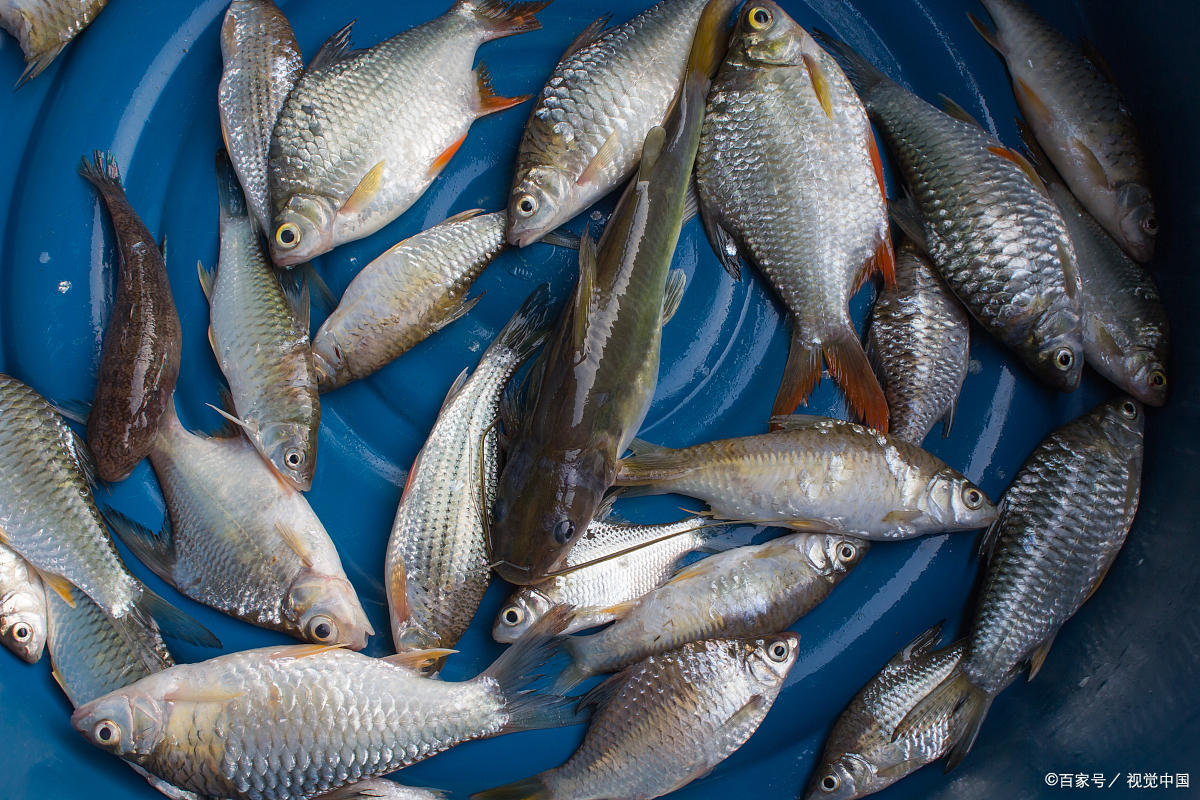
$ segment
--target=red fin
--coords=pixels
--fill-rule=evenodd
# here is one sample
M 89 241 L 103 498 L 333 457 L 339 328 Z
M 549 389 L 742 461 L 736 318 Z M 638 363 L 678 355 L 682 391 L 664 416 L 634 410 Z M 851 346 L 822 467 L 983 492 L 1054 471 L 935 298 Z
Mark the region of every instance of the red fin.
M 461 0 L 455 6 L 468 5 L 486 27 L 483 33 L 483 40 L 487 41 L 541 29 L 541 25 L 534 15 L 549 5 L 552 0 L 539 0 L 535 2 L 508 2 L 508 0 L 476 0 L 467 4 Z
M 1038 97 L 1027 83 L 1019 78 L 1014 78 L 1014 89 L 1019 101 L 1024 100 L 1024 103 L 1019 103 L 1026 114 L 1034 122 L 1040 122 L 1048 127 L 1052 120 L 1052 114 L 1043 101 Z
M 1042 194 L 1048 197 L 1049 192 L 1034 166 L 1021 154 L 1008 148 L 997 146 L 991 146 L 986 149 L 996 155 L 1011 161 L 1019 167 Z
M 843 391 L 853 411 L 862 418 L 867 426 L 884 433 L 888 431 L 889 412 L 886 399 L 868 359 L 851 327 L 837 339 L 823 344 L 823 349 L 831 373 Z
M 783 377 L 772 411 L 772 416 L 790 415 L 800 403 L 806 401 L 814 387 L 819 383 L 822 363 L 820 351 L 809 346 L 809 342 L 801 341 L 801 327 L 797 321 L 793 320 L 794 330 L 788 358 Z M 772 424 L 771 430 L 778 429 Z
M 523 95 L 511 98 L 501 96 L 495 93 L 490 72 L 485 64 L 480 63 L 476 69 L 477 82 L 479 97 L 478 104 L 478 116 L 480 117 L 505 110 L 530 100 L 533 95 Z
M 436 177 L 446 166 L 465 140 L 467 135 L 464 133 L 462 137 L 454 143 L 435 159 L 428 172 L 427 176 L 431 178 Z
M 874 269 L 882 275 L 888 288 L 894 290 L 896 286 L 895 265 L 894 253 L 889 231 L 886 225 L 880 242 L 872 260 Z M 867 145 L 871 158 L 880 192 L 886 208 L 888 202 L 882 166 L 882 161 L 875 136 L 873 131 L 868 129 Z M 868 276 L 868 270 L 864 271 L 855 290 L 859 289 Z

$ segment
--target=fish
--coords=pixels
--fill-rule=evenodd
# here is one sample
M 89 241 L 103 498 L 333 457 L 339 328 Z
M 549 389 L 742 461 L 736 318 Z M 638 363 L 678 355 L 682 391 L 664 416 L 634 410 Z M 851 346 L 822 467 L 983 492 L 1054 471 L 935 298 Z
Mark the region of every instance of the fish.
M 573 610 L 564 635 L 601 625 L 618 618 L 610 609 L 636 600 L 669 580 L 682 557 L 694 551 L 719 552 L 734 545 L 712 540 L 724 532 L 713 527 L 714 522 L 703 516 L 693 516 L 674 523 L 654 525 L 635 525 L 610 514 L 611 502 L 606 502 L 586 531 L 569 550 L 564 571 L 541 583 L 523 587 L 514 593 L 498 613 L 492 632 L 493 638 L 500 643 L 513 643 L 553 607 L 564 606 Z
M 486 65 L 472 69 L 475 52 L 483 42 L 541 29 L 535 15 L 551 1 L 509 3 L 504 0 L 458 0 L 446 14 L 364 50 L 351 50 L 350 38 L 353 22 L 332 36 L 312 60 L 286 99 L 271 138 L 268 176 L 274 216 L 268 237 L 272 259 L 280 268 L 300 264 L 341 244 L 368 236 L 398 217 L 420 197 L 460 147 L 475 119 L 522 104 L 529 96 L 505 97 L 496 94 Z
M 739 259 L 743 258 L 763 273 L 791 315 L 792 325 L 790 352 L 771 414 L 790 414 L 806 400 L 821 378 L 823 359 L 854 410 L 871 428 L 888 431 L 889 405 L 865 354 L 849 314 L 848 301 L 873 274 L 881 274 L 889 287 L 895 285 L 894 264 L 880 156 L 862 103 L 836 61 L 773 1 L 748 3 L 741 14 L 730 49 L 709 96 L 695 172 L 702 220 L 717 257 L 735 279 L 740 279 Z
M 676 450 L 636 440 L 630 445 L 635 455 L 621 460 L 616 480 L 617 486 L 639 486 L 624 495 L 679 493 L 707 501 L 713 517 L 843 534 L 874 540 L 899 540 L 936 532 L 983 529 L 996 520 L 997 509 L 982 490 L 944 462 L 909 442 L 846 421 L 814 416 L 796 415 L 772 418 L 779 430 L 770 433 L 717 441 Z
M 979 33 L 1006 60 L 1018 106 L 1075 197 L 1132 258 L 1144 263 L 1151 260 L 1159 228 L 1149 185 L 1149 171 L 1144 149 L 1131 113 L 1103 56 L 1085 39 L 1079 48 L 1020 0 L 980 0 L 996 26 L 994 32 L 973 14 L 967 13 Z
M 354 589 L 346 575 L 334 543 L 302 493 L 280 481 L 237 427 L 209 438 L 190 432 L 180 423 L 172 401 L 150 458 L 162 490 L 168 515 L 157 533 L 114 509 L 104 509 L 110 527 L 128 548 L 160 577 L 188 597 L 244 621 L 317 644 L 362 649 L 374 631 Z
M 321 800 L 372 800 L 377 798 L 381 800 L 445 800 L 447 794 L 439 790 L 404 786 L 383 778 L 375 778 L 362 781 L 333 791 L 321 796 Z
M 1129 256 L 1075 197 L 1051 164 L 1026 123 L 1018 122 L 1030 158 L 1061 212 L 1079 257 L 1078 267 L 1081 280 L 1085 361 L 1107 379 L 1146 405 L 1165 406 L 1169 391 L 1166 366 L 1169 349 L 1169 321 L 1157 287 L 1149 273 Z
M 412 652 L 376 659 L 348 650 L 308 644 L 254 649 L 167 669 L 77 708 L 70 723 L 90 743 L 135 764 L 185 790 L 233 800 L 283 800 L 312 797 L 416 763 L 461 742 L 495 736 L 514 731 L 570 725 L 586 721 L 591 709 L 575 711 L 577 700 L 528 689 L 542 663 L 554 653 L 553 637 L 565 620 L 554 613 L 473 680 L 448 682 L 423 676 L 416 668 L 445 652 Z
M 268 156 L 272 133 L 285 99 L 303 72 L 301 52 L 292 28 L 286 17 L 271 0 L 233 0 L 225 15 L 221 30 L 222 75 L 218 88 L 218 104 L 223 140 L 243 189 L 254 220 L 261 231 L 269 231 L 272 215 L 268 179 Z
M 581 746 L 564 765 L 517 782 L 471 795 L 472 800 L 566 800 L 570 798 L 655 798 L 672 792 L 703 776 L 743 745 L 755 731 L 771 708 L 797 658 L 799 637 L 791 632 L 757 639 L 718 639 L 696 642 L 634 664 L 588 692 L 580 702 L 597 707 Z
M 262 250 L 235 173 L 224 149 L 217 154 L 217 180 L 220 203 L 220 258 L 214 275 L 197 263 L 200 282 L 210 305 L 209 342 L 231 390 L 234 414 L 222 413 L 232 422 L 239 425 L 281 479 L 302 492 L 310 489 L 316 466 L 320 412 L 317 378 L 308 334 L 310 306 L 307 285 L 290 274 L 281 280 Z
M 87 425 L 87 442 L 94 455 L 100 479 L 109 483 L 123 480 L 148 453 L 156 435 L 160 418 L 178 378 L 182 343 L 181 326 L 171 291 L 164 255 L 125 195 L 116 161 L 112 156 L 95 150 L 92 162 L 82 158 L 78 172 L 94 185 L 106 203 L 117 236 L 119 263 L 116 292 L 102 349 L 95 392 Z
M 892 738 L 904 738 L 952 708 L 964 716 L 963 730 L 950 748 L 946 771 L 954 769 L 970 751 L 993 699 L 1028 665 L 1030 681 L 1039 671 L 1060 628 L 1097 589 L 1125 541 L 1138 507 L 1144 446 L 1144 407 L 1131 396 L 1119 396 L 1054 431 L 1036 448 L 1018 472 L 1003 499 L 1002 513 L 984 542 L 984 575 L 972 625 L 965 639 L 960 665 L 905 716 Z
M 816 533 L 792 533 L 763 544 L 741 547 L 708 557 L 681 570 L 668 583 L 617 609 L 619 620 L 597 634 L 566 639 L 561 648 L 571 662 L 556 679 L 555 691 L 564 691 L 597 674 L 612 672 L 693 641 L 718 638 L 743 638 L 779 633 L 820 603 L 863 558 L 871 544 L 848 536 Z
M 681 227 L 709 81 L 724 52 L 724 24 L 737 0 L 716 0 L 708 5 L 697 28 L 685 81 L 665 128 L 655 126 L 646 137 L 637 176 L 628 184 L 598 243 L 585 234 L 580 246 L 578 279 L 573 294 L 543 355 L 539 388 L 512 434 L 506 463 L 501 474 L 490 530 L 493 567 L 504 580 L 521 585 L 536 583 L 560 567 L 575 536 L 586 531 L 615 475 L 617 462 L 647 415 L 658 380 L 662 325 L 679 305 L 686 275 L 670 267 Z
M 41 395 L 13 377 L 0 373 L 0 519 L 5 520 L 0 532 L 0 544 L 7 545 L 35 568 L 47 589 L 67 600 L 71 585 L 83 592 L 111 617 L 118 621 L 130 616 L 145 627 L 156 621 L 166 635 L 202 646 L 220 648 L 220 642 L 211 632 L 144 586 L 125 567 L 102 520 L 90 485 L 96 474 L 95 462 L 82 437 L 74 431 Z
M 507 239 L 513 246 L 527 246 L 571 219 L 627 180 L 637 168 L 646 136 L 653 127 L 662 124 L 682 82 L 696 27 L 707 0 L 663 0 L 624 24 L 606 28 L 608 14 L 585 28 L 567 49 L 539 95 L 522 137 L 508 207 Z
M 490 576 L 486 514 L 494 499 L 499 466 L 499 448 L 496 424 L 502 394 L 509 380 L 548 336 L 549 286 L 543 283 L 531 294 L 489 346 L 469 379 L 465 370 L 453 384 L 429 436 L 414 460 L 396 514 L 385 555 L 384 576 L 394 643 L 398 651 L 452 648 L 471 622 L 487 588 Z
M 1084 359 L 1077 255 L 1061 215 L 1026 160 L 985 130 L 961 108 L 945 97 L 946 113 L 895 83 L 848 46 L 818 32 L 818 39 L 838 58 L 862 99 L 870 117 L 878 124 L 898 161 L 921 218 L 919 229 L 904 231 L 924 246 L 947 284 L 987 332 L 1012 349 L 1043 383 L 1062 392 L 1071 392 L 1078 386 Z
M 17 39 L 25 56 L 26 66 L 15 87 L 19 88 L 44 70 L 72 40 L 88 26 L 107 4 L 108 0 L 6 0 L 0 7 L 0 26 Z
M 893 742 L 892 734 L 904 715 L 956 668 L 962 656 L 962 643 L 954 643 L 934 651 L 943 623 L 937 623 L 903 648 L 853 699 L 837 720 L 827 740 L 822 758 L 811 779 L 803 800 L 854 800 L 882 790 L 914 771 L 941 758 L 961 728 L 962 719 L 951 711 L 931 721 L 933 725 Z
M 40 659 L 47 637 L 47 606 L 45 592 L 36 570 L 8 546 L 0 543 L 0 640 L 8 649 L 28 663 L 35 663 Z
M 949 435 L 954 419 L 959 395 L 970 364 L 969 316 L 927 256 L 909 239 L 898 248 L 895 262 L 896 288 L 882 288 L 876 298 L 868 328 L 866 352 L 883 387 L 890 413 L 889 434 L 919 447 L 938 419 L 943 419 L 943 438 Z
M 320 391 L 327 392 L 370 375 L 437 331 L 462 317 L 473 308 L 482 295 L 466 300 L 466 294 L 474 280 L 507 246 L 504 236 L 506 212 L 482 214 L 478 208 L 454 215 L 442 223 L 398 243 L 367 265 L 350 283 L 335 310 L 320 327 L 311 344 Z

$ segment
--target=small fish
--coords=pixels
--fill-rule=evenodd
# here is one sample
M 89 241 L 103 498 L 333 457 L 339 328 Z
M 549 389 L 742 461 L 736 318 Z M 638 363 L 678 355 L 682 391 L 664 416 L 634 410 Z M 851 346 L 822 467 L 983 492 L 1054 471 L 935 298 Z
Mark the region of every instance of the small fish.
M 712 85 L 695 171 L 704 225 L 720 261 L 735 278 L 740 278 L 740 255 L 763 272 L 793 318 L 791 347 L 772 415 L 790 414 L 806 400 L 821 377 L 823 359 L 855 412 L 877 430 L 888 431 L 888 403 L 869 364 L 849 314 L 848 301 L 875 271 L 895 285 L 894 265 L 880 157 L 863 105 L 836 61 L 776 4 L 766 0 L 745 5 L 726 60 Z
M 25 55 L 26 67 L 14 88 L 20 88 L 24 83 L 40 74 L 75 37 L 103 10 L 109 0 L 5 0 L 0 5 L 0 27 L 7 31 L 17 39 Z
M 563 633 L 568 634 L 598 626 L 617 618 L 611 609 L 638 599 L 667 581 L 673 573 L 681 557 L 698 549 L 716 553 L 733 545 L 713 542 L 712 538 L 721 534 L 705 516 L 695 516 L 673 523 L 657 525 L 636 525 L 609 515 L 610 502 L 569 550 L 563 572 L 541 583 L 520 588 L 499 611 L 492 633 L 496 642 L 509 643 L 517 640 L 552 608 L 562 605 L 572 610 L 569 624 Z
M 222 149 L 217 156 L 217 181 L 220 200 L 220 257 L 215 276 L 198 264 L 199 279 L 210 304 L 209 340 L 219 365 L 228 382 L 236 415 L 224 415 L 242 428 L 258 450 L 285 482 L 302 492 L 310 489 L 316 465 L 320 411 L 316 372 L 308 337 L 310 305 L 306 283 L 297 291 L 295 275 L 286 275 L 287 289 L 263 252 L 229 158 Z
M 558 677 L 555 690 L 563 691 L 596 674 L 611 672 L 690 642 L 716 638 L 761 636 L 780 632 L 820 603 L 862 558 L 870 547 L 869 542 L 845 536 L 815 533 L 793 533 L 767 543 L 737 548 L 702 560 L 683 569 L 668 582 L 640 598 L 615 609 L 619 619 L 599 634 L 567 639 L 561 647 L 572 663 Z
M 259 230 L 269 231 L 272 215 L 268 183 L 268 155 L 272 132 L 286 97 L 303 72 L 303 64 L 299 46 L 287 18 L 271 0 L 233 0 L 225 15 L 221 30 L 222 75 L 218 89 L 218 103 L 223 139 Z
M 109 210 L 119 246 L 119 263 L 116 293 L 102 350 L 95 393 L 87 425 L 87 440 L 96 460 L 99 477 L 108 483 L 123 480 L 148 453 L 157 433 L 160 417 L 173 390 L 179 373 L 182 339 L 179 317 L 173 300 L 163 254 L 125 196 L 116 160 L 96 150 L 92 163 L 83 158 L 78 171 L 98 189 Z
M 85 593 L 112 618 L 119 621 L 131 615 L 144 627 L 156 621 L 167 635 L 203 646 L 220 647 L 220 643 L 212 633 L 145 587 L 125 567 L 100 516 L 90 485 L 96 474 L 95 462 L 82 438 L 75 433 L 44 398 L 16 379 L 0 373 L 0 521 L 0 543 L 9 546 L 35 568 L 47 589 L 68 600 L 71 585 Z
M 333 542 L 302 493 L 281 482 L 239 430 L 211 438 L 189 433 L 177 418 L 172 401 L 150 456 L 169 514 L 158 534 L 112 509 L 105 512 L 111 528 L 138 558 L 169 584 L 191 598 L 244 621 L 318 644 L 362 649 L 374 631 L 344 570 Z
M 948 708 L 945 715 L 931 720 L 931 726 L 894 741 L 892 735 L 903 716 L 954 670 L 962 656 L 962 643 L 957 643 L 933 652 L 943 623 L 938 623 L 905 647 L 858 693 L 837 720 L 827 740 L 822 758 L 812 777 L 804 800 L 854 800 L 880 791 L 914 771 L 940 758 L 961 731 L 962 719 Z
M 413 652 L 377 659 L 343 649 L 309 645 L 262 648 L 221 656 L 205 662 L 175 666 L 76 709 L 71 724 L 92 744 L 134 763 L 182 789 L 232 800 L 287 800 L 312 797 L 416 763 L 461 742 L 515 731 L 571 725 L 586 721 L 591 709 L 574 710 L 578 700 L 527 689 L 543 662 L 554 653 L 553 637 L 565 622 L 562 614 L 552 614 L 474 680 L 452 683 L 422 676 L 417 670 L 446 651 Z
M 475 52 L 486 41 L 541 29 L 534 14 L 549 5 L 550 0 L 508 3 L 503 0 L 458 0 L 447 13 L 365 50 L 350 50 L 351 23 L 330 38 L 315 56 L 285 102 L 273 132 L 269 160 L 269 182 L 274 214 L 270 237 L 271 258 L 281 267 L 297 265 L 341 244 L 368 236 L 398 217 L 420 197 L 461 146 L 474 119 L 524 103 L 529 96 L 510 98 L 495 94 L 490 73 L 484 64 L 472 70 Z
M 943 419 L 943 437 L 948 436 L 953 423 L 958 397 L 969 367 L 969 319 L 965 310 L 928 259 L 910 239 L 900 246 L 896 259 L 896 288 L 883 288 L 877 296 L 869 325 L 866 351 L 884 388 L 890 411 L 890 435 L 919 446 L 939 419 Z
M 799 637 L 791 632 L 759 639 L 717 639 L 692 643 L 637 663 L 594 688 L 580 702 L 597 708 L 580 748 L 565 764 L 521 781 L 471 795 L 472 800 L 581 800 L 585 798 L 655 798 L 670 793 L 707 774 L 746 742 L 765 718 L 797 658 Z
M 10 650 L 28 663 L 35 663 L 40 659 L 47 637 L 47 604 L 45 591 L 35 569 L 7 545 L 0 544 L 0 640 Z
M 1027 161 L 978 125 L 961 107 L 944 97 L 945 113 L 895 83 L 848 46 L 819 33 L 818 39 L 838 57 L 872 117 L 888 140 L 915 199 L 921 220 L 918 230 L 905 230 L 930 256 L 952 290 L 987 331 L 1012 349 L 1045 384 L 1068 393 L 1078 386 L 1084 359 L 1077 255 L 1061 215 Z
M 549 291 L 544 283 L 534 291 L 488 347 L 470 379 L 464 370 L 451 388 L 429 436 L 412 465 L 389 538 L 384 571 L 394 641 L 397 651 L 452 648 L 471 622 L 487 588 L 490 575 L 485 516 L 494 499 L 499 465 L 499 446 L 495 427 L 502 394 L 510 378 L 546 339 Z
M 504 238 L 505 212 L 482 215 L 475 209 L 455 215 L 444 222 L 397 244 L 369 264 L 351 281 L 334 312 L 324 321 L 313 340 L 312 349 L 321 392 L 327 392 L 372 374 L 439 329 L 464 316 L 483 295 L 467 300 L 465 296 L 475 278 L 508 246 Z
M 1029 664 L 1029 680 L 1038 673 L 1060 628 L 1097 589 L 1124 542 L 1137 510 L 1144 445 L 1144 408 L 1133 398 L 1120 396 L 1056 430 L 1038 446 L 1018 472 L 1004 498 L 1001 515 L 985 541 L 986 568 L 978 602 L 960 666 L 906 715 L 892 738 L 902 738 L 924 729 L 952 708 L 966 721 L 950 752 L 947 771 L 956 767 L 970 750 L 993 699 Z
M 1149 189 L 1148 167 L 1141 140 L 1107 63 L 1086 39 L 1082 51 L 1021 0 L 980 0 L 997 27 L 993 32 L 972 14 L 967 14 L 981 35 L 1006 61 L 1018 104 L 1040 142 L 1076 197 L 1130 256 L 1143 263 L 1151 260 L 1159 227 Z
M 706 8 L 697 29 L 684 82 L 665 128 L 656 126 L 646 137 L 638 173 L 627 187 L 597 244 L 585 235 L 579 252 L 579 275 L 573 295 L 546 349 L 536 398 L 516 426 L 498 488 L 491 534 L 492 565 L 501 577 L 516 584 L 537 583 L 560 566 L 574 537 L 587 529 L 615 475 L 618 460 L 648 414 L 658 379 L 662 326 L 679 305 L 686 275 L 670 268 L 681 228 L 709 82 L 725 50 L 724 24 L 737 0 L 714 0 Z
M 979 488 L 935 456 L 903 440 L 851 423 L 830 418 L 795 415 L 771 420 L 781 429 L 771 433 L 717 441 L 676 450 L 634 440 L 634 456 L 621 460 L 616 485 L 645 487 L 625 495 L 680 493 L 707 501 L 715 518 L 839 533 L 873 540 L 893 540 L 946 531 L 986 528 L 998 516 L 994 505 Z
M 636 169 L 646 137 L 652 127 L 661 125 L 682 82 L 697 23 L 707 0 L 664 0 L 624 24 L 605 29 L 609 14 L 588 26 L 567 49 L 542 90 L 522 136 L 509 203 L 508 242 L 525 247 L 572 218 L 628 179 Z

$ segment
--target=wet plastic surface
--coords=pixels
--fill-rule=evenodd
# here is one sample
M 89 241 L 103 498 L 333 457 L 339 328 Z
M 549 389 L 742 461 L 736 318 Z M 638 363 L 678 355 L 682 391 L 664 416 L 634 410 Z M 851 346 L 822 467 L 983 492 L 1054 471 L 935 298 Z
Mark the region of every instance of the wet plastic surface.
M 1189 145 L 1199 114 L 1186 88 L 1195 84 L 1197 12 L 1184 3 L 1047 0 L 1036 4 L 1067 35 L 1088 35 L 1109 59 L 1147 142 L 1162 229 L 1153 270 L 1171 314 L 1173 396 L 1166 410 L 1149 409 L 1142 506 L 1126 546 L 1097 595 L 1064 629 L 1034 684 L 1017 684 L 997 699 L 971 757 L 950 777 L 932 766 L 878 795 L 882 798 L 1055 797 L 1065 789 L 1046 784 L 1046 773 L 1187 773 L 1197 765 L 1197 551 L 1195 542 L 1196 298 L 1197 153 Z M 153 233 L 168 238 L 167 266 L 185 332 L 177 401 L 184 424 L 196 430 L 216 429 L 219 371 L 206 341 L 207 307 L 196 278 L 195 261 L 216 262 L 218 214 L 212 154 L 221 143 L 215 99 L 220 72 L 218 33 L 227 0 L 196 4 L 115 0 L 44 74 L 16 93 L 0 93 L 0 367 L 54 400 L 91 398 L 117 254 L 95 192 L 74 171 L 80 156 L 97 148 L 115 151 L 131 201 Z M 391 653 L 381 576 L 386 541 L 406 471 L 456 374 L 470 365 L 534 285 L 548 279 L 557 298 L 565 298 L 576 276 L 572 253 L 537 245 L 501 256 L 475 284 L 488 295 L 471 313 L 370 378 L 324 396 L 319 462 L 310 500 L 331 534 L 377 631 L 367 653 Z M 940 618 L 958 626 L 972 593 L 978 535 L 968 533 L 879 545 L 824 603 L 793 627 L 801 633 L 801 654 L 786 689 L 753 739 L 706 778 L 677 793 L 679 798 L 790 798 L 803 791 L 832 720 L 855 692 L 906 642 Z M 763 431 L 787 354 L 782 310 L 753 270 L 737 285 L 727 279 L 695 220 L 684 229 L 675 260 L 690 278 L 681 309 L 664 333 L 660 385 L 641 437 L 674 446 Z M 972 29 L 964 12 L 981 10 L 964 0 L 815 0 L 783 2 L 797 21 L 841 36 L 927 99 L 947 93 L 1015 145 L 1014 102 L 1002 64 Z M 1064 396 L 1042 388 L 1015 359 L 973 326 L 972 364 L 950 439 L 935 428 L 925 445 L 997 498 L 1039 439 L 1114 391 L 1089 368 L 1080 391 Z M 0 798 L 159 797 L 125 765 L 86 744 L 68 725 L 70 706 L 51 678 L 47 657 L 34 666 L 0 652 Z M 397 241 L 467 208 L 501 209 L 528 106 L 477 121 L 459 153 L 416 206 L 384 230 L 316 260 L 336 294 L 364 264 Z M 468 794 L 562 764 L 583 735 L 577 728 L 466 744 L 395 775 L 402 782 Z M 501 94 L 536 93 L 567 43 L 600 12 L 625 20 L 651 2 L 560 0 L 539 15 L 546 29 L 481 47 Z M 326 37 L 357 15 L 355 44 L 366 47 L 444 10 L 441 5 L 369 0 L 347 4 L 283 2 L 307 61 Z M 473 676 L 502 652 L 488 632 L 508 587 L 496 580 L 445 674 L 451 680 Z M 290 640 L 241 623 L 177 595 L 126 553 L 131 569 L 222 638 L 227 652 Z M 101 499 L 155 528 L 164 506 L 148 462 Z M 644 522 L 678 519 L 680 497 L 623 502 L 625 513 Z M 23 63 L 14 39 L 0 35 L 0 88 L 15 82 Z M 808 407 L 814 413 L 846 415 L 839 392 L 826 379 Z M 215 653 L 170 642 L 179 661 L 195 661 Z M 852 304 L 860 324 L 870 303 L 866 290 Z M 1124 776 L 1104 796 L 1130 791 Z M 325 315 L 314 309 L 313 331 Z

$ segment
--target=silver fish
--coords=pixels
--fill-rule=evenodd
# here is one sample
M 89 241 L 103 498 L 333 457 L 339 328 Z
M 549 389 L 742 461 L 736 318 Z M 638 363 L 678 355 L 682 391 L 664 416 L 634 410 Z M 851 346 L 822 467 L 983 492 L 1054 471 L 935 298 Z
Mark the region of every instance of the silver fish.
M 374 631 L 344 570 L 333 542 L 303 495 L 280 480 L 241 433 L 210 438 L 194 434 L 181 425 L 171 402 L 150 456 L 169 514 L 158 534 L 115 511 L 106 511 L 110 525 L 126 545 L 159 576 L 187 596 L 244 621 L 319 644 L 362 649 Z
M 509 3 L 502 0 L 458 0 L 446 14 L 365 50 L 350 50 L 351 23 L 328 40 L 315 56 L 285 102 L 271 139 L 269 177 L 274 216 L 270 236 L 271 257 L 278 266 L 291 266 L 375 232 L 399 216 L 420 197 L 463 142 L 474 119 L 524 102 L 528 97 L 507 98 L 495 95 L 487 67 L 471 68 L 477 48 L 486 41 L 541 29 L 534 15 L 551 1 Z
M 400 651 L 453 647 L 469 625 L 488 586 L 490 575 L 485 517 L 495 498 L 499 461 L 496 421 L 502 394 L 509 379 L 546 339 L 549 290 L 545 283 L 536 289 L 488 347 L 470 379 L 464 371 L 452 386 L 430 434 L 411 467 L 388 542 L 385 560 L 385 580 L 395 646 Z
M 35 569 L 13 550 L 4 544 L 0 544 L 0 640 L 9 649 L 28 663 L 35 663 L 40 659 L 47 637 L 47 602 L 42 583 Z
M 943 420 L 943 437 L 948 436 L 953 423 L 958 397 L 969 367 L 969 317 L 929 259 L 908 239 L 896 252 L 896 288 L 884 287 L 877 296 L 869 325 L 866 350 L 883 387 L 890 411 L 889 433 L 895 437 L 919 446 L 939 419 Z
M 744 744 L 757 729 L 772 706 L 797 658 L 799 637 L 791 632 L 759 639 L 717 639 L 692 643 L 636 664 L 594 688 L 580 703 L 599 707 L 579 749 L 565 764 L 521 781 L 472 795 L 472 800 L 589 800 L 593 798 L 634 798 L 646 800 L 668 794 L 705 775 Z
M 651 128 L 662 123 L 682 81 L 696 26 L 707 0 L 664 0 L 624 24 L 605 29 L 609 14 L 586 28 L 566 50 L 540 94 L 521 140 L 509 203 L 508 242 L 524 247 L 534 242 L 558 226 L 565 223 L 628 179 L 640 161 L 643 143 Z
M 906 646 L 858 693 L 839 717 L 827 740 L 822 758 L 812 777 L 804 800 L 852 800 L 878 792 L 916 770 L 940 758 L 961 731 L 962 719 L 950 709 L 929 727 L 893 741 L 892 735 L 905 714 L 948 676 L 959 663 L 963 650 L 961 642 L 933 651 L 943 623 L 938 623 Z
M 0 0 L 0 26 L 16 37 L 25 55 L 26 67 L 16 85 L 16 89 L 41 73 L 57 56 L 104 8 L 108 0 Z
M 272 215 L 267 177 L 269 148 L 273 129 L 284 101 L 304 70 L 300 49 L 288 20 L 272 0 L 233 0 L 226 12 L 221 31 L 222 75 L 218 89 L 218 103 L 222 133 L 226 147 L 245 193 L 252 214 L 261 231 L 269 230 Z
M 870 546 L 866 541 L 838 535 L 797 532 L 760 545 L 741 547 L 702 560 L 677 573 L 668 583 L 619 609 L 617 622 L 598 634 L 566 639 L 562 648 L 572 661 L 556 681 L 556 690 L 565 690 L 594 675 L 614 671 L 689 642 L 715 638 L 760 636 L 781 631 L 821 602 L 866 553 Z

